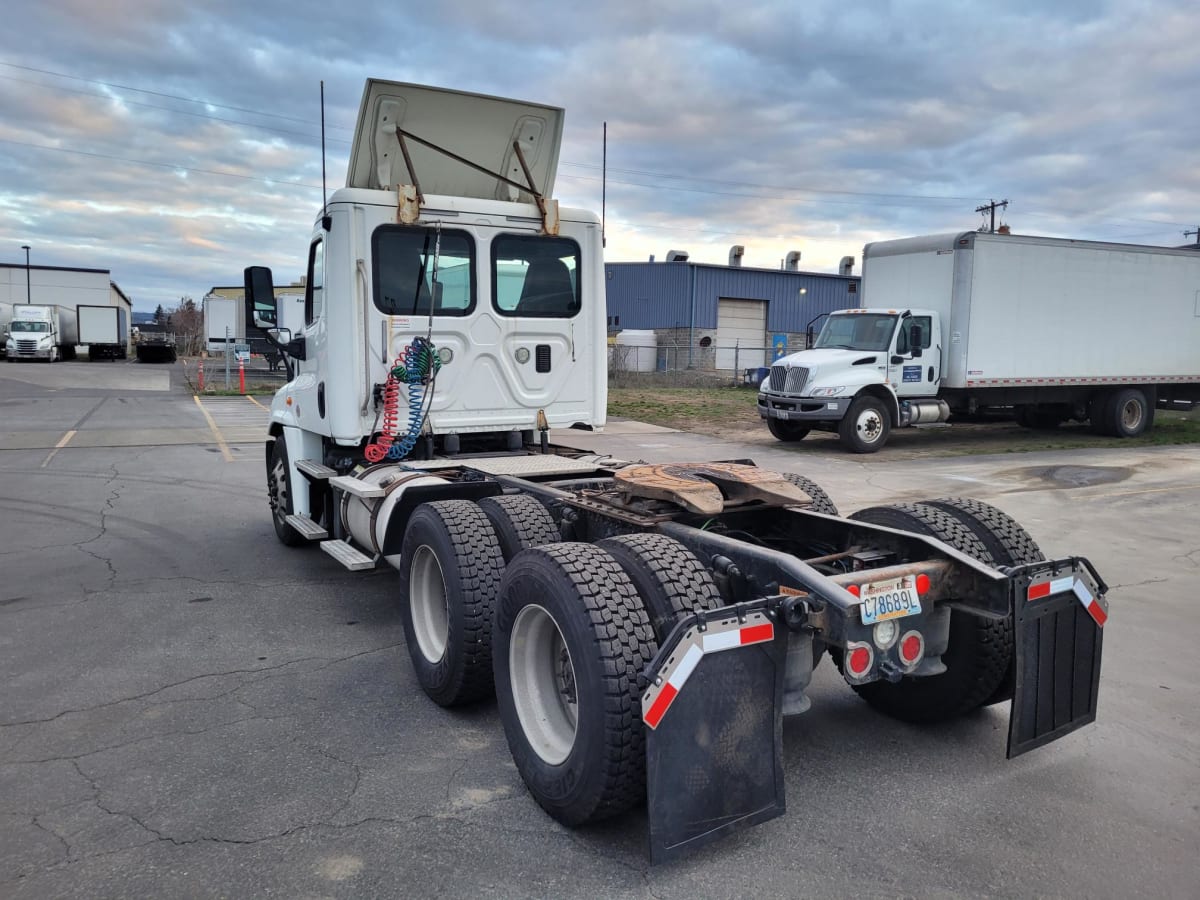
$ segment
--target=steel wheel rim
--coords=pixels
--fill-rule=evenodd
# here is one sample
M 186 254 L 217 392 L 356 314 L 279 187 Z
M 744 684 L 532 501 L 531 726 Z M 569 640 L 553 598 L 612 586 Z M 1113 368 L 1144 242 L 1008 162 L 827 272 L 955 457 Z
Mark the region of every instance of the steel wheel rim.
M 431 663 L 436 664 L 444 657 L 448 641 L 449 621 L 449 612 L 443 573 L 436 555 L 428 545 L 421 545 L 414 554 L 409 579 L 409 602 L 414 635 L 422 656 Z
M 578 728 L 578 694 L 573 663 L 558 625 L 548 611 L 537 605 L 528 605 L 519 612 L 513 624 L 509 655 L 511 692 L 521 726 L 530 745 L 540 758 L 549 765 L 560 765 L 571 754 Z
M 288 500 L 286 472 L 282 458 L 276 458 L 272 470 L 272 484 L 269 499 L 273 513 L 278 520 L 283 521 L 286 517 L 287 504 Z
M 877 410 L 869 408 L 859 413 L 855 423 L 856 429 L 862 440 L 867 443 L 875 443 L 882 434 L 882 418 Z
M 1135 400 L 1131 399 L 1126 401 L 1122 408 L 1121 413 L 1122 424 L 1126 430 L 1135 430 L 1141 423 L 1143 416 L 1141 404 Z

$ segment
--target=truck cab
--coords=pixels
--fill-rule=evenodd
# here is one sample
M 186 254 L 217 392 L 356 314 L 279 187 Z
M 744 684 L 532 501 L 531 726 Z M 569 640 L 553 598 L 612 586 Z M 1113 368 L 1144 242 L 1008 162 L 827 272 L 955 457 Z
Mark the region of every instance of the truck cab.
M 854 452 L 873 452 L 883 446 L 892 427 L 944 419 L 941 402 L 935 399 L 943 368 L 940 315 L 934 310 L 916 308 L 906 309 L 861 308 L 840 310 L 830 314 L 811 348 L 777 360 L 759 389 L 758 408 L 774 437 L 784 441 L 800 440 L 813 429 L 837 430 L 844 444 Z

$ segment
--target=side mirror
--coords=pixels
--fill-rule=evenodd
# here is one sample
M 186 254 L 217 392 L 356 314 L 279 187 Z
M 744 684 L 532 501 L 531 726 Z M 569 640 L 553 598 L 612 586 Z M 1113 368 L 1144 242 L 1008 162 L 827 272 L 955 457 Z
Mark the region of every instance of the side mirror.
M 252 265 L 244 270 L 245 320 L 247 327 L 273 328 L 277 321 L 277 305 L 274 293 L 271 268 Z
M 292 340 L 292 334 L 290 329 L 282 327 L 280 328 L 273 328 L 269 329 L 270 335 L 275 338 L 278 342 L 286 344 Z
M 910 343 L 912 350 L 914 356 L 918 356 L 923 345 L 923 330 L 922 326 L 913 324 L 910 329 Z

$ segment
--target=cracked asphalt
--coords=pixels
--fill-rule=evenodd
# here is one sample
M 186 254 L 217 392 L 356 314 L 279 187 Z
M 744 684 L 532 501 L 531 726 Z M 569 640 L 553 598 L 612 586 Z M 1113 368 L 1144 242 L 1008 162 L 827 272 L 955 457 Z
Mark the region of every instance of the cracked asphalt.
M 511 763 L 493 703 L 451 712 L 434 707 L 414 685 L 395 603 L 395 573 L 349 574 L 319 551 L 285 549 L 275 540 L 266 508 L 261 446 L 214 406 L 215 425 L 232 424 L 219 443 L 173 367 L 66 363 L 0 368 L 0 891 L 4 898 L 482 896 L 608 897 L 809 896 L 1195 897 L 1200 880 L 1200 733 L 1191 666 L 1200 637 L 1200 452 L 1180 447 L 913 460 L 789 454 L 785 447 L 752 448 L 759 464 L 800 471 L 819 481 L 846 512 L 871 504 L 949 495 L 976 496 L 1015 515 L 1051 555 L 1087 554 L 1113 587 L 1098 724 L 1009 763 L 1003 759 L 1008 710 L 997 707 L 934 729 L 899 725 L 872 713 L 825 663 L 815 674 L 812 711 L 784 723 L 788 814 L 665 867 L 647 866 L 644 812 L 576 832 L 557 825 L 529 799 Z M 744 445 L 614 423 L 607 434 L 557 436 L 597 450 L 651 461 L 736 458 L 750 453 Z

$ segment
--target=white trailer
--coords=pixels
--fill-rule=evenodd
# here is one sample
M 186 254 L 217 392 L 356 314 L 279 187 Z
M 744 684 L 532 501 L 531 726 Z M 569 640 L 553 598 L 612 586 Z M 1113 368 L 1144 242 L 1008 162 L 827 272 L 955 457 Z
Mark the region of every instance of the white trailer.
M 78 341 L 76 313 L 73 308 L 51 304 L 14 304 L 6 342 L 6 357 L 11 362 L 21 359 L 39 359 L 52 362 L 62 359 L 73 359 Z
M 966 232 L 867 244 L 864 256 L 863 308 L 832 313 L 811 349 L 778 360 L 761 387 L 757 406 L 775 438 L 796 441 L 814 429 L 837 431 L 847 448 L 871 453 L 884 445 L 891 428 L 945 421 L 955 413 L 974 412 L 983 407 L 1012 407 L 1021 425 L 1052 428 L 1069 419 L 1089 422 L 1096 433 L 1127 437 L 1151 427 L 1156 408 L 1188 408 L 1200 399 L 1200 253 L 1186 250 L 1001 234 Z
M 226 351 L 226 344 L 232 351 L 232 345 L 245 342 L 246 330 L 243 318 L 240 313 L 240 305 L 237 300 L 209 294 L 203 301 L 203 316 L 206 339 L 206 348 L 209 353 L 223 355 Z
M 450 707 L 495 697 L 516 768 L 542 808 L 569 827 L 616 815 L 647 799 L 652 860 L 660 860 L 783 813 L 782 716 L 803 713 L 813 667 L 827 649 L 849 686 L 876 708 L 908 722 L 950 718 L 1011 699 L 1010 757 L 1058 738 L 1095 719 L 1105 584 L 1078 556 L 1047 561 L 1018 524 L 985 504 L 959 499 L 871 508 L 841 519 L 831 499 L 809 479 L 733 463 L 634 464 L 549 444 L 550 427 L 603 427 L 606 416 L 606 312 L 600 220 L 592 211 L 560 208 L 551 197 L 564 111 L 541 105 L 372 79 L 363 94 L 346 187 L 333 193 L 315 223 L 308 249 L 307 325 L 286 333 L 269 268 L 247 268 L 245 316 L 290 357 L 289 380 L 275 396 L 264 450 L 266 490 L 275 533 L 289 547 L 313 541 L 347 569 L 395 566 L 407 646 L 417 681 L 434 702 Z M 1057 616 L 1058 630 L 1037 628 L 1046 615 Z
M 113 359 L 126 359 L 128 354 L 129 334 L 128 318 L 125 308 L 107 305 L 80 305 L 76 308 L 78 328 L 78 342 L 80 346 L 86 346 L 90 361 L 104 358 Z

